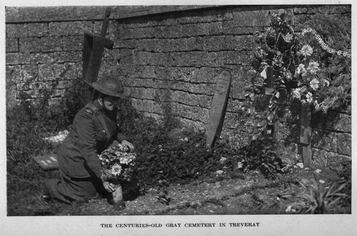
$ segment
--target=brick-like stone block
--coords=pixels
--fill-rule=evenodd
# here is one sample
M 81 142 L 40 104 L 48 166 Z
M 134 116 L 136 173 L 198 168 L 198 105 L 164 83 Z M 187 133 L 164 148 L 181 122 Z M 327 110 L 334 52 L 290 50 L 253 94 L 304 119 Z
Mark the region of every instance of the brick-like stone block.
M 205 95 L 205 96 L 214 94 L 213 93 L 213 88 L 211 84 L 200 83 L 200 84 L 191 83 L 180 81 L 175 81 L 174 83 L 170 85 L 170 89 L 175 90 L 186 91 L 194 94 L 201 95 Z
M 131 97 L 139 99 L 143 99 L 152 100 L 155 98 L 155 89 L 146 88 L 138 87 L 131 87 L 130 89 L 130 93 Z
M 217 80 L 217 77 L 221 71 L 222 70 L 218 68 L 204 67 L 200 67 L 202 68 L 197 68 L 191 69 L 191 71 L 189 75 L 185 81 L 191 81 L 195 83 L 200 83 L 202 82 L 210 84 L 209 83 L 215 84 Z M 213 86 L 210 90 L 212 95 L 213 95 Z
M 241 36 L 235 36 L 232 41 L 234 46 L 232 48 L 236 49 L 234 50 L 240 50 L 238 51 L 244 50 L 251 51 L 253 48 L 253 36 L 249 35 L 245 35 Z
M 314 147 L 337 153 L 337 145 L 338 141 L 337 136 L 335 133 L 325 133 L 320 130 L 314 130 L 315 131 L 312 134 L 311 144 L 313 148 Z
M 312 151 L 312 163 L 318 166 L 329 167 L 336 167 L 341 165 L 341 164 L 351 160 L 351 158 L 350 156 L 340 155 L 336 153 L 327 151 L 322 149 L 313 148 Z
M 117 55 L 117 60 L 121 62 L 119 63 L 125 65 L 124 67 L 129 68 L 131 68 L 127 66 L 130 65 L 137 64 L 136 61 L 136 54 L 135 52 L 131 50 L 123 49 L 124 50 L 119 50 L 118 57 Z
M 6 53 L 6 57 L 5 62 L 6 60 L 6 65 L 18 65 L 20 60 L 20 53 Z
M 24 38 L 28 37 L 27 25 L 25 24 L 6 24 L 6 38 Z
M 187 49 L 186 39 L 171 39 L 164 41 L 167 43 L 163 44 L 160 44 L 162 50 L 159 51 L 166 52 L 179 52 L 186 51 Z
M 177 38 L 182 37 L 184 27 L 181 25 L 174 25 L 172 26 L 167 26 L 162 28 L 162 37 L 165 38 Z
M 18 60 L 19 58 L 18 64 L 24 65 L 29 64 L 37 63 L 34 59 L 33 55 L 36 55 L 36 53 L 34 54 L 35 53 L 25 52 L 21 52 L 23 53 L 18 53 Z
M 19 47 L 21 52 L 41 52 L 41 49 L 42 43 L 40 38 L 30 37 L 32 38 L 20 38 L 19 43 Z
M 22 66 L 21 67 L 22 77 L 22 81 L 25 82 L 29 82 L 38 81 L 39 79 L 39 75 L 38 66 L 36 65 L 24 65 Z
M 6 105 L 7 107 L 11 107 L 16 105 L 16 101 L 17 87 L 15 82 L 7 82 L 6 85 Z
M 149 88 L 153 88 L 155 85 L 152 79 L 139 79 L 135 78 L 130 80 L 130 87 L 140 87 Z
M 269 22 L 268 11 L 234 11 L 233 14 L 233 22 L 234 26 L 245 26 L 243 27 L 252 26 L 268 26 Z
M 46 88 L 46 84 L 42 82 L 31 82 L 33 83 L 29 83 L 29 90 L 41 90 Z
M 223 30 L 223 23 L 221 22 L 213 22 L 211 23 L 207 23 L 205 26 L 204 24 L 205 29 L 206 27 L 205 32 L 207 32 L 207 35 L 218 35 L 222 34 Z
M 337 138 L 337 151 L 339 154 L 351 156 L 352 153 L 350 152 L 352 151 L 351 144 L 351 136 L 350 134 L 342 133 L 338 133 L 336 134 Z
M 182 37 L 202 36 L 209 34 L 208 33 L 207 23 L 198 23 L 196 24 L 191 24 L 183 25 L 182 28 Z
M 87 31 L 92 33 L 96 33 L 98 32 L 92 32 L 93 26 L 92 22 L 90 21 L 71 21 L 69 22 L 50 22 L 48 26 L 49 30 L 49 35 L 52 36 L 82 36 L 84 35 L 84 31 Z M 99 30 L 98 34 L 100 34 Z
M 175 52 L 170 54 L 171 58 L 171 60 L 169 60 L 169 65 L 173 66 L 177 66 L 181 67 L 185 66 L 198 67 L 206 66 L 213 63 L 208 59 L 208 53 L 203 51 L 193 51 L 191 52 Z
M 185 118 L 188 119 L 195 121 L 201 121 L 202 118 L 200 114 L 200 108 L 196 106 L 185 105 L 180 103 L 173 102 L 172 105 L 173 112 L 179 117 Z
M 61 62 L 55 58 L 57 58 L 57 54 L 55 53 L 33 53 L 29 56 L 31 57 L 31 61 L 35 62 L 37 64 L 50 64 L 56 62 Z
M 54 80 L 58 78 L 63 79 L 73 79 L 73 73 L 77 74 L 76 64 L 43 64 L 39 65 L 39 79 L 42 80 L 47 81 Z
M 62 37 L 61 37 L 55 36 L 57 37 L 45 37 L 41 38 L 42 48 L 42 52 L 55 52 L 62 51 L 63 48 Z
M 28 23 L 27 26 L 28 33 L 28 37 L 39 37 L 48 36 L 49 31 L 48 28 L 48 24 L 46 23 Z
M 29 83 L 17 83 L 16 86 L 17 86 L 16 89 L 18 91 L 28 91 L 29 89 Z
M 336 131 L 347 132 L 347 133 L 351 133 L 352 129 L 351 118 L 352 120 L 351 115 L 347 114 L 342 114 L 342 112 L 339 116 L 339 118 L 334 126 Z
M 186 16 L 183 16 L 177 19 L 177 22 L 184 25 L 187 24 L 194 24 L 202 22 L 202 17 L 201 15 L 193 14 L 188 13 Z
M 83 44 L 84 40 L 83 36 L 67 36 L 62 38 L 62 45 L 63 51 L 78 51 L 78 53 L 81 53 L 81 51 L 83 48 Z
M 70 62 L 75 62 L 83 64 L 83 56 L 82 51 L 71 51 L 65 52 L 67 51 L 63 51 L 61 52 L 57 52 L 48 54 L 46 55 L 51 55 L 51 58 L 57 62 L 59 63 Z
M 155 64 L 154 61 L 155 54 L 150 52 L 137 52 L 134 54 L 135 58 L 135 64 L 140 65 L 150 65 Z
M 20 65 L 12 66 L 8 66 L 7 64 L 6 69 L 6 84 L 15 83 L 15 84 L 21 82 L 22 80 L 21 66 Z
M 18 38 L 7 38 L 6 41 L 6 53 L 13 52 L 18 52 L 19 50 L 19 42 Z
M 217 52 L 217 64 L 227 65 L 250 65 L 250 56 L 249 52 L 243 51 L 219 51 L 221 52 Z
M 204 50 L 204 37 L 190 37 L 186 39 L 185 38 L 183 43 L 185 44 L 185 45 L 181 51 L 186 51 L 201 50 L 199 51 Z
M 237 23 L 231 20 L 230 21 L 226 21 L 222 22 L 222 34 L 227 35 L 251 35 L 257 31 L 263 31 L 263 26 L 247 26 L 241 25 L 243 26 L 237 25 Z
M 198 105 L 197 101 L 194 99 L 194 95 L 186 92 L 180 91 L 172 91 L 171 97 L 173 102 L 176 102 L 188 105 Z
M 226 49 L 227 45 L 225 42 L 226 36 L 213 36 L 209 37 L 205 37 L 203 45 L 204 45 L 204 50 L 209 51 L 221 51 L 225 49 Z

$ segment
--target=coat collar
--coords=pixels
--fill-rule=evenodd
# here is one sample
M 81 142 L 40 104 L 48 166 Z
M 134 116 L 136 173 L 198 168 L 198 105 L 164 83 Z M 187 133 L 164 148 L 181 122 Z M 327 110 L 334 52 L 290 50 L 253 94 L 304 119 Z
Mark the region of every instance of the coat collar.
M 98 110 L 103 112 L 104 111 L 104 107 L 98 102 L 98 99 L 97 99 L 92 102 L 98 109 Z

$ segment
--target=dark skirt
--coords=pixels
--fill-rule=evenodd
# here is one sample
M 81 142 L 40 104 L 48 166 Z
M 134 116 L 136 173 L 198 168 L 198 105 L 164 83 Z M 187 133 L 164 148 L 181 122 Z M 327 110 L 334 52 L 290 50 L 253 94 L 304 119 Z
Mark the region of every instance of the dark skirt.
M 103 194 L 105 194 L 105 191 L 102 182 L 99 178 L 94 177 L 84 178 L 72 178 L 66 175 L 60 170 L 60 179 L 49 179 L 45 181 L 45 194 L 49 195 L 51 199 L 70 204 L 71 202 L 78 201 L 86 201 L 98 197 Z

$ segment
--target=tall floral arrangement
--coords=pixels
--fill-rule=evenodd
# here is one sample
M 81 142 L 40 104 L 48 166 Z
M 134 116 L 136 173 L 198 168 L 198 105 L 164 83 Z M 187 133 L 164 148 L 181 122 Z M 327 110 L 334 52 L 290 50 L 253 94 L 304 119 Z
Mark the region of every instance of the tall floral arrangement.
M 254 139 L 258 138 L 267 127 L 275 122 L 278 103 L 284 93 L 285 98 L 296 100 L 305 105 L 309 105 L 313 112 L 320 111 L 326 112 L 330 109 L 338 108 L 351 102 L 351 33 L 350 22 L 339 19 L 336 15 L 330 16 L 327 11 L 319 14 L 313 19 L 306 22 L 301 31 L 295 31 L 291 19 L 284 11 L 277 14 L 271 14 L 271 25 L 263 32 L 256 32 L 255 37 L 255 47 L 251 71 L 253 75 L 252 84 L 247 90 L 246 98 L 246 109 L 255 119 Z M 268 99 L 267 109 L 258 113 L 252 106 L 260 96 Z M 271 77 L 273 83 L 269 82 Z
M 114 143 L 114 144 L 110 146 L 101 153 L 98 157 L 103 168 L 102 171 L 104 178 L 109 181 L 115 183 L 121 183 L 130 181 L 133 175 L 136 162 L 136 154 L 130 152 L 129 148 L 118 143 Z

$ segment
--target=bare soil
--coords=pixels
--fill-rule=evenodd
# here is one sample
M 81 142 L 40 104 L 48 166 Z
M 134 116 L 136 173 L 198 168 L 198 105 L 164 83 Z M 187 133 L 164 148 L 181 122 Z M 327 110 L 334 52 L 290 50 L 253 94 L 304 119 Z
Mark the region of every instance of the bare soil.
M 220 175 L 216 174 L 206 177 L 197 179 L 189 183 L 183 184 L 170 184 L 167 188 L 167 194 L 164 196 L 169 200 L 168 204 L 159 201 L 160 192 L 160 188 L 156 187 L 148 187 L 144 195 L 140 195 L 134 199 L 126 200 L 126 208 L 123 210 L 117 210 L 103 198 L 95 199 L 82 203 L 74 203 L 71 205 L 67 205 L 54 202 L 45 204 L 35 213 L 38 215 L 202 215 L 225 214 L 231 215 L 250 214 L 300 214 L 305 212 L 290 207 L 296 203 L 303 202 L 300 194 L 305 191 L 298 181 L 306 182 L 310 180 L 315 173 L 324 185 L 328 186 L 336 182 L 343 181 L 334 171 L 327 169 L 316 174 L 316 170 L 299 168 L 297 167 L 292 174 L 279 175 L 273 180 L 267 180 L 259 171 L 251 171 L 247 173 L 224 173 Z M 351 214 L 351 202 L 329 208 L 327 213 L 332 214 Z

